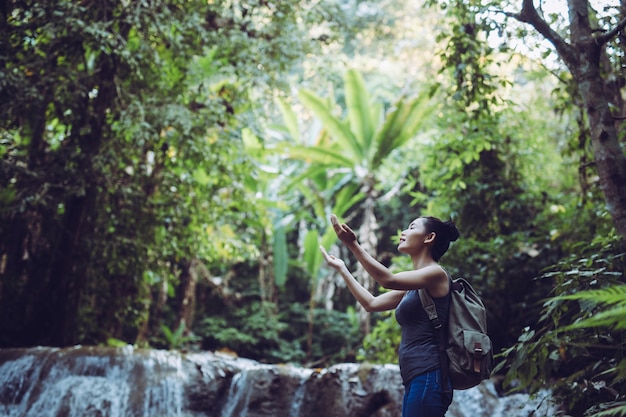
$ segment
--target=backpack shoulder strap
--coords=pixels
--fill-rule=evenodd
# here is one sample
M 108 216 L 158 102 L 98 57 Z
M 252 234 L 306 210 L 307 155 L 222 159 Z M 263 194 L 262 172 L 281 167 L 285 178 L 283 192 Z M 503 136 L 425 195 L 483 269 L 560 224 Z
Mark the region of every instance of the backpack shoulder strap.
M 432 298 L 426 289 L 419 289 L 418 292 L 422 305 L 428 316 L 431 321 L 436 329 L 439 329 L 442 325 L 438 317 L 437 311 L 434 302 Z
M 422 305 L 433 325 L 437 338 L 437 347 L 442 374 L 442 380 L 447 381 L 449 377 L 449 373 L 448 366 L 449 366 L 448 357 L 446 353 L 446 337 L 447 329 L 444 329 L 442 324 L 438 316 L 435 304 L 431 296 L 426 289 L 419 289 L 418 292 Z M 451 387 L 447 384 L 443 384 L 442 388 L 444 392 L 451 392 Z M 450 291 L 452 291 L 452 281 L 447 271 L 445 271 L 450 281 Z
M 435 304 L 432 298 L 427 289 L 419 289 L 418 292 L 423 307 L 434 326 L 436 330 L 437 329 L 441 328 L 442 324 L 439 319 Z M 450 286 L 449 291 L 452 291 L 454 282 L 451 278 L 449 272 L 444 268 L 442 268 L 446 274 L 448 278 Z

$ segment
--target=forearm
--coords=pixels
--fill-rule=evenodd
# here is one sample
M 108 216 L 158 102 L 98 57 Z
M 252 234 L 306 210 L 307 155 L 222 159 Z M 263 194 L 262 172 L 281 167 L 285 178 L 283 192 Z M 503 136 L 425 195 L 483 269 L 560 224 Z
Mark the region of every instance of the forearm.
M 375 281 L 383 287 L 388 288 L 393 278 L 393 273 L 386 267 L 374 258 L 361 247 L 357 241 L 345 246 L 351 251 L 358 261 Z
M 338 270 L 345 282 L 349 290 L 366 311 L 371 312 L 377 312 L 395 309 L 404 295 L 405 291 L 389 291 L 376 296 L 373 295 L 361 285 L 349 271 L 344 266 L 342 269 Z
M 348 289 L 360 305 L 361 304 L 367 311 L 371 311 L 372 305 L 374 301 L 375 297 L 366 289 L 360 284 L 348 269 L 344 266 L 338 271 L 345 282 Z

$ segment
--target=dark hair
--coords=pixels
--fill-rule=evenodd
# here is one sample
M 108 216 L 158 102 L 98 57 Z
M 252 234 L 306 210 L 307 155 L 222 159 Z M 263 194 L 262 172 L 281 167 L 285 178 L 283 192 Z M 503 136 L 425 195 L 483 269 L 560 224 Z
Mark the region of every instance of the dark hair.
M 435 240 L 432 247 L 431 252 L 433 259 L 437 261 L 445 254 L 449 247 L 451 242 L 455 241 L 460 237 L 460 233 L 455 224 L 451 220 L 445 221 L 445 222 L 435 217 L 425 216 L 427 217 L 421 217 L 424 219 L 424 223 L 427 233 L 435 232 Z

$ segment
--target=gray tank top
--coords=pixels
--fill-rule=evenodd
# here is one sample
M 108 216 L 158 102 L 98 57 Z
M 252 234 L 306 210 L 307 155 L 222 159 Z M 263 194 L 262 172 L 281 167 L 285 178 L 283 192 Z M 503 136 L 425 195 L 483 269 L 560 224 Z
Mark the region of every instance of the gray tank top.
M 436 332 L 423 307 L 417 290 L 409 290 L 398 305 L 395 312 L 396 319 L 401 327 L 401 341 L 399 349 L 399 365 L 404 386 L 409 384 L 414 377 L 423 373 L 431 371 L 439 367 L 438 345 Z M 447 329 L 450 294 L 444 297 L 438 298 L 433 297 L 439 318 L 446 329 Z

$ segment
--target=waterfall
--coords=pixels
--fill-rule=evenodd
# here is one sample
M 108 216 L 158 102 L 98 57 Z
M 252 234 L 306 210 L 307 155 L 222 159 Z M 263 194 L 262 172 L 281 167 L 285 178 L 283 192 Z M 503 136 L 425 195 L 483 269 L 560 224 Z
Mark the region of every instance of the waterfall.
M 52 349 L 38 348 L 23 351 L 23 355 L 7 361 L 4 354 L 0 368 L 0 415 L 10 417 L 36 416 L 97 417 L 103 416 L 124 417 L 183 416 L 183 387 L 181 383 L 184 377 L 181 372 L 181 356 L 161 351 L 153 351 L 148 354 L 138 353 L 129 348 L 116 350 L 114 356 L 108 349 L 94 348 Z
M 185 354 L 173 351 L 135 349 L 131 346 L 123 348 L 92 347 L 8 349 L 0 350 L 0 417 L 307 417 L 342 417 L 349 415 L 388 417 L 400 415 L 403 390 L 397 365 L 381 365 L 339 364 L 326 369 L 305 369 L 288 365 L 267 365 L 244 359 L 232 358 L 209 352 Z M 524 395 L 499 397 L 492 382 L 470 390 L 455 392 L 455 399 L 446 417 L 521 417 L 554 415 L 554 408 L 549 401 Z
M 234 377 L 231 383 L 228 395 L 229 400 L 222 411 L 221 417 L 247 417 L 246 408 L 249 402 L 251 391 L 247 386 L 248 384 L 248 378 L 249 373 L 245 372 L 241 372 Z
M 302 381 L 298 386 L 295 392 L 293 400 L 291 404 L 289 416 L 292 417 L 300 417 L 300 410 L 302 406 L 306 393 L 306 386 L 305 381 L 310 375 L 312 371 L 308 370 L 301 370 L 302 374 Z

